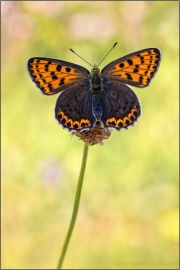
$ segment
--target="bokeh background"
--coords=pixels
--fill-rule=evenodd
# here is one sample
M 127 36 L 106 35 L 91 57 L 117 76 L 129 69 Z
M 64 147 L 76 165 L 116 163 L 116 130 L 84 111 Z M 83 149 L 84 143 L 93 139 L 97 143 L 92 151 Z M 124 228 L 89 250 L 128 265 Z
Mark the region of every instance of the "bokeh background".
M 133 128 L 119 132 L 113 131 L 110 139 L 105 141 L 103 146 L 98 145 L 90 147 L 78 217 L 64 264 L 64 268 L 163 269 L 178 269 L 178 100 L 179 50 L 178 43 L 179 1 L 121 1 L 117 2 L 39 1 L 1 1 L 2 13 L 2 269 L 50 269 L 56 268 L 57 263 L 70 220 L 81 162 L 83 147 L 83 142 L 76 137 L 71 137 L 69 132 L 61 128 L 54 119 L 54 108 L 57 96 L 43 96 L 31 81 L 26 69 L 27 59 L 34 56 L 43 56 L 73 62 L 89 69 L 88 65 L 68 50 L 72 48 L 90 63 L 97 64 L 117 40 L 118 44 L 99 68 L 120 57 L 140 49 L 157 46 L 162 52 L 162 63 L 150 87 L 143 89 L 133 89 L 139 97 L 142 107 L 142 116 Z

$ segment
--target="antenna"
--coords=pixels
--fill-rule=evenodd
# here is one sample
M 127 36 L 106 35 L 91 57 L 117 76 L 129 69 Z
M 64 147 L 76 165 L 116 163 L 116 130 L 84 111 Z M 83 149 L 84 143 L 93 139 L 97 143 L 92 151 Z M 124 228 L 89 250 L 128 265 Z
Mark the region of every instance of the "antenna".
M 100 62 L 97 67 L 98 67 L 107 56 L 114 48 L 117 44 L 117 41 L 109 51 Z
M 92 65 L 79 55 L 73 50 L 71 49 L 69 50 L 72 52 L 83 60 L 92 67 L 94 67 Z
M 83 58 L 74 51 L 75 50 L 70 49 L 71 53 L 72 52 L 84 61 L 92 67 L 93 67 L 90 63 Z M 97 67 L 102 63 L 102 62 L 114 48 L 117 44 L 117 41 L 105 56 L 100 62 Z

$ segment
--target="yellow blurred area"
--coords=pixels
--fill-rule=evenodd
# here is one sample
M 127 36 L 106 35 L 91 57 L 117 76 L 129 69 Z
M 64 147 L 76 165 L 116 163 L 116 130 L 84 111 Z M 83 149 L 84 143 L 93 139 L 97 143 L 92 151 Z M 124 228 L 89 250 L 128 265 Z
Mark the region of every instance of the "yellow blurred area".
M 165 213 L 161 213 L 161 217 L 160 215 L 158 224 L 160 233 L 165 237 L 175 241 L 178 241 L 179 237 L 179 211 L 174 209 L 168 211 L 168 209 Z
M 100 69 L 112 61 L 125 55 L 145 48 L 156 47 L 162 51 L 162 61 L 159 69 L 150 86 L 144 89 L 132 88 L 139 98 L 142 108 L 142 116 L 133 128 L 119 132 L 113 131 L 109 139 L 104 141 L 104 146 L 90 146 L 78 217 L 63 268 L 80 269 L 178 269 L 178 240 L 178 160 L 179 68 L 179 5 L 178 1 L 34 1 L 1 1 L 2 21 L 2 161 L 2 240 L 1 269 L 55 269 L 70 220 L 81 162 L 83 147 L 83 143 L 67 131 L 62 129 L 54 119 L 54 108 L 58 95 L 49 96 L 42 95 L 32 82 L 27 72 L 26 63 L 29 58 L 39 56 L 59 59 L 81 65 L 89 70 L 89 66 L 68 49 L 71 48 L 93 65 L 98 64 L 115 42 L 119 43 L 101 64 Z

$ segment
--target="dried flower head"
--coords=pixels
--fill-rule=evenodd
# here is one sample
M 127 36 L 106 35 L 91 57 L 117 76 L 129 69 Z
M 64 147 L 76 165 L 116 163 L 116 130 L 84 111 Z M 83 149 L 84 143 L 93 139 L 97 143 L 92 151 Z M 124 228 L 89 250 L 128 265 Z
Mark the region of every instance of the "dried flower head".
M 98 122 L 97 122 L 94 128 L 90 130 L 86 130 L 79 132 L 72 132 L 73 135 L 75 135 L 85 142 L 89 145 L 91 146 L 92 145 L 98 144 L 103 145 L 103 141 L 104 139 L 108 139 L 110 137 L 112 130 L 102 127 L 100 123 Z

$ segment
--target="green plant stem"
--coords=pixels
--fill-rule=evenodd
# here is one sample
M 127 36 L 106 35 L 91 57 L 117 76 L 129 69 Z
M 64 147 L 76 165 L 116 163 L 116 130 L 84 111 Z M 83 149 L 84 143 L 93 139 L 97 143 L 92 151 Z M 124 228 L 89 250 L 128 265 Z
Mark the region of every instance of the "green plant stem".
M 57 269 L 61 269 L 66 254 L 70 239 L 72 234 L 76 219 L 78 211 L 80 199 L 82 187 L 83 181 L 86 165 L 88 153 L 88 144 L 85 143 L 84 146 L 83 156 L 82 161 L 81 168 L 79 176 L 77 188 L 75 197 L 73 210 L 71 219 L 69 227 L 64 243 L 60 257 L 58 263 Z

